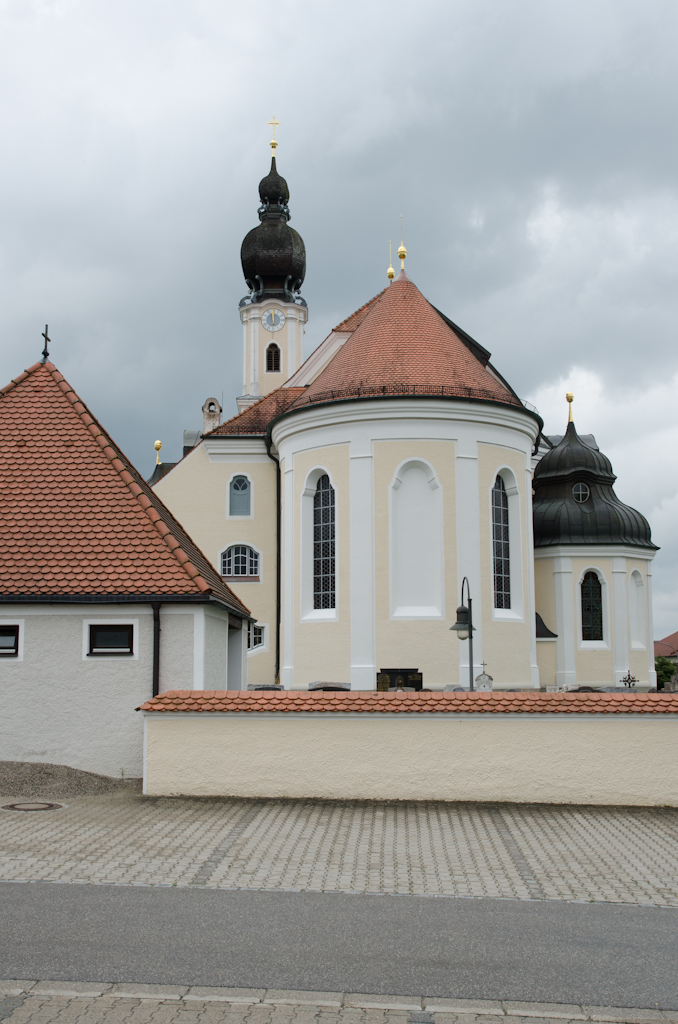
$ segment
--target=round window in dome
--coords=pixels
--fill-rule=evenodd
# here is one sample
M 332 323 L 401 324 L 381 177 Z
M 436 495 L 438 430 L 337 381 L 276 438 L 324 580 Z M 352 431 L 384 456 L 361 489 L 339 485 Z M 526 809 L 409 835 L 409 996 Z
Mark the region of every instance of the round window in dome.
M 584 503 L 590 498 L 590 489 L 585 483 L 576 483 L 573 487 L 573 498 L 579 503 Z

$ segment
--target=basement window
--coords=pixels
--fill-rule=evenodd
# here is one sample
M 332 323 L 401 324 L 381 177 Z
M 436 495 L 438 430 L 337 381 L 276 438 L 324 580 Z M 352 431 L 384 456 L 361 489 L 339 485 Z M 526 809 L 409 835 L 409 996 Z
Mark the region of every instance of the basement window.
M 18 657 L 19 649 L 19 625 L 10 625 L 8 626 L 0 626 L 0 657 Z
M 133 655 L 133 640 L 134 628 L 132 624 L 92 624 L 89 628 L 89 656 L 108 656 Z

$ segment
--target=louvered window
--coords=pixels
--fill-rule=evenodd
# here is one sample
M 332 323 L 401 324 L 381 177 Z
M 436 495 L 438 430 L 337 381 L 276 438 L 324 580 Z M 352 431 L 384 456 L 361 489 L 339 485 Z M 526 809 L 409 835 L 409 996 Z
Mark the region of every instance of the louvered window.
M 223 552 L 221 558 L 221 572 L 223 577 L 236 579 L 243 578 L 259 578 L 259 553 L 251 547 L 246 545 L 233 545 Z
M 325 474 L 319 478 L 314 499 L 314 521 L 313 593 L 314 609 L 335 609 L 335 495 L 328 476 Z
M 582 641 L 588 641 L 603 640 L 602 589 L 600 581 L 595 572 L 590 571 L 585 574 L 581 587 Z
M 250 516 L 250 503 L 251 487 L 250 482 L 246 476 L 236 476 L 231 481 L 230 485 L 229 508 L 229 514 L 232 516 Z
M 280 372 L 280 350 L 277 344 L 272 343 L 267 347 L 266 354 L 266 372 Z
M 492 492 L 492 524 L 493 546 L 494 598 L 494 607 L 498 609 L 511 609 L 509 526 L 509 506 L 508 497 L 502 477 L 497 475 Z

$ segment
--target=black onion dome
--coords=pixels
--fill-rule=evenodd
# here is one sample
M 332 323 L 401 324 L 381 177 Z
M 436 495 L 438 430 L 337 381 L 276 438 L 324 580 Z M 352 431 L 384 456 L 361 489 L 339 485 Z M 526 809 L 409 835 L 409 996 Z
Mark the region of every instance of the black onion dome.
M 610 461 L 603 453 L 584 443 L 575 430 L 574 423 L 570 422 L 565 434 L 558 444 L 542 458 L 535 469 L 533 481 L 533 515 L 535 548 L 563 544 L 592 545 L 621 545 L 657 549 L 651 540 L 651 531 L 647 520 L 636 510 L 623 504 L 617 497 L 612 486 L 616 479 Z M 576 489 L 585 500 L 574 500 L 575 486 L 585 485 Z
M 259 183 L 259 192 L 262 204 L 258 212 L 261 223 L 246 235 L 241 248 L 241 261 L 245 279 L 252 294 L 241 301 L 241 305 L 261 301 L 265 298 L 277 297 L 280 301 L 306 304 L 299 294 L 305 275 L 306 256 L 304 243 L 299 233 L 288 225 L 290 215 L 288 206 L 289 190 L 286 181 L 277 172 L 275 157 L 272 157 L 270 173 Z

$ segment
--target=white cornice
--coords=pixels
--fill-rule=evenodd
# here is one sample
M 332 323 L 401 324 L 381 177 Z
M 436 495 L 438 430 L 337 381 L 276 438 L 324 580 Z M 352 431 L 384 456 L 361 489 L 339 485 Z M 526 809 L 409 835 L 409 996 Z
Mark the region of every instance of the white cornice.
M 593 544 L 589 545 L 555 545 L 547 547 L 534 547 L 534 560 L 556 557 L 581 558 L 585 559 L 623 557 L 630 559 L 644 560 L 651 561 L 656 554 L 655 550 L 627 545 Z
M 396 419 L 434 420 L 452 422 L 468 422 L 514 429 L 527 436 L 533 445 L 539 432 L 539 425 L 529 413 L 516 407 L 449 399 L 402 397 L 404 398 L 366 399 L 322 405 L 313 405 L 296 410 L 276 423 L 272 432 L 272 440 L 277 447 L 289 437 L 300 432 L 318 428 L 367 421 L 386 421 Z
M 284 312 L 286 319 L 299 320 L 303 323 L 307 323 L 308 313 L 307 307 L 299 305 L 295 303 L 284 302 L 271 298 L 263 301 L 251 304 L 240 308 L 240 316 L 243 323 L 249 320 L 259 320 L 266 309 L 273 307 L 280 309 Z
M 333 331 L 314 351 L 290 379 L 281 386 L 288 387 L 306 386 L 312 382 L 326 366 L 350 337 L 352 332 L 337 332 Z
M 206 452 L 211 461 L 216 461 L 215 457 L 223 455 L 235 455 L 242 456 L 258 454 L 266 455 L 266 445 L 263 439 L 246 436 L 230 435 L 213 436 L 206 439 L 202 442 Z

